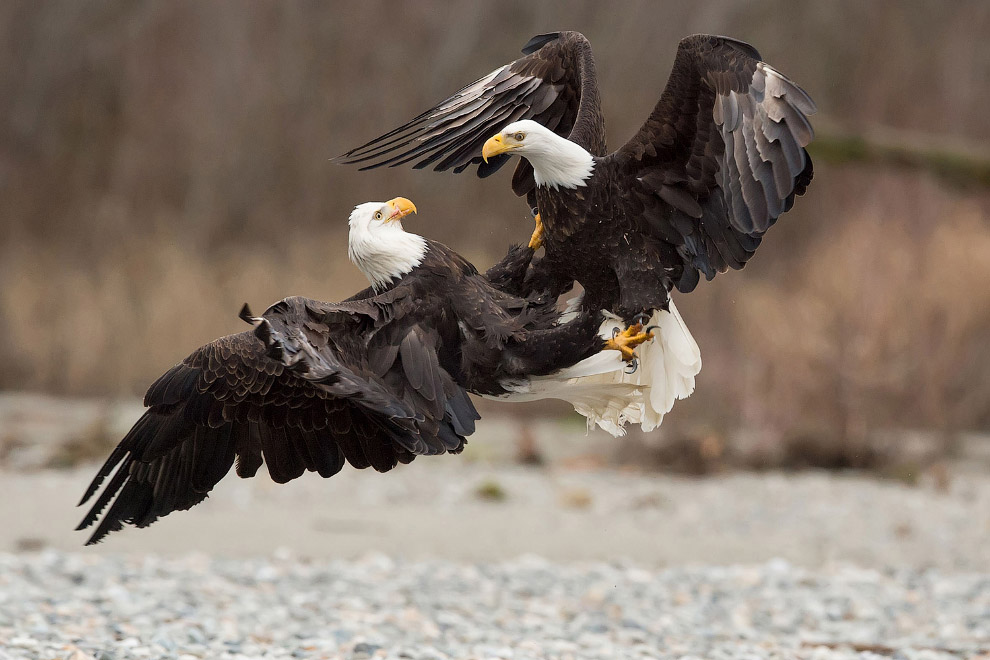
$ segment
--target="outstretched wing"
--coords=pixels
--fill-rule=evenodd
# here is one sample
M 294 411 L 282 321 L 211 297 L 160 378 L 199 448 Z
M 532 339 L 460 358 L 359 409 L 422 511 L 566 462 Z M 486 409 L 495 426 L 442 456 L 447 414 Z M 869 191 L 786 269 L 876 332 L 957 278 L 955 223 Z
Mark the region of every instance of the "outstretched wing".
M 251 478 L 264 462 L 275 482 L 286 482 L 309 470 L 326 477 L 336 474 L 346 461 L 358 468 L 372 467 L 383 472 L 420 454 L 460 451 L 466 435 L 472 432 L 477 413 L 461 389 L 445 390 L 441 405 L 425 405 L 388 385 L 387 380 L 405 382 L 391 374 L 402 367 L 391 363 L 381 376 L 374 374 L 369 361 L 387 347 L 354 355 L 353 348 L 360 345 L 368 331 L 357 318 L 342 322 L 337 314 L 329 323 L 304 311 L 304 298 L 295 300 L 265 315 L 270 341 L 263 341 L 261 329 L 229 336 L 204 345 L 153 383 L 144 400 L 149 408 L 112 453 L 83 496 L 81 505 L 94 496 L 105 479 L 118 468 L 77 529 L 89 528 L 110 505 L 87 543 L 95 543 L 127 522 L 142 528 L 174 510 L 184 510 L 202 501 L 236 461 L 238 476 Z M 308 352 L 291 360 L 275 349 L 291 340 L 296 345 L 308 344 Z M 424 344 L 413 347 L 427 356 L 416 356 L 428 361 L 436 347 Z
M 436 454 L 459 451 L 463 445 L 463 437 L 474 432 L 474 420 L 479 418 L 466 392 L 442 366 L 440 354 L 443 348 L 439 335 L 431 325 L 419 322 L 418 317 L 407 312 L 418 307 L 418 301 L 405 298 L 393 290 L 370 299 L 340 303 L 324 303 L 299 297 L 287 298 L 272 306 L 257 322 L 255 333 L 268 348 L 268 355 L 291 369 L 293 374 L 317 385 L 341 388 L 347 369 L 340 361 L 340 355 L 350 355 L 360 362 L 363 375 L 386 400 L 374 402 L 377 407 L 399 405 L 413 412 L 414 432 L 395 434 L 391 439 L 413 454 Z M 377 322 L 360 332 L 345 332 L 340 328 L 342 308 L 352 309 L 365 305 L 382 307 Z M 383 305 L 380 300 L 397 297 L 395 304 Z M 354 317 L 345 316 L 344 323 L 354 323 Z
M 709 278 L 729 267 L 740 269 L 758 247 L 762 235 L 793 203 L 793 196 L 803 194 L 813 175 L 812 161 L 804 148 L 814 137 L 808 117 L 817 110 L 813 102 L 801 88 L 761 60 L 758 52 L 748 44 L 725 37 L 696 35 L 681 40 L 669 79 L 656 108 L 636 135 L 608 159 L 617 172 L 620 186 L 629 192 L 622 197 L 627 216 L 644 218 L 652 233 L 677 246 L 685 267 L 677 288 L 689 292 L 697 283 L 699 270 Z
M 480 177 L 491 175 L 509 160 L 505 153 L 484 163 L 480 154 L 484 142 L 508 124 L 520 119 L 531 119 L 580 144 L 597 156 L 605 154 L 605 138 L 590 43 L 578 32 L 558 32 L 534 37 L 523 49 L 526 56 L 501 67 L 461 89 L 452 96 L 403 125 L 334 159 L 341 163 L 361 165 L 361 169 L 411 164 L 415 168 L 433 167 L 436 171 L 454 170 L 459 173 L 471 165 L 477 165 Z M 513 180 L 513 189 L 521 196 L 534 187 L 531 167 L 523 159 L 517 168 Z

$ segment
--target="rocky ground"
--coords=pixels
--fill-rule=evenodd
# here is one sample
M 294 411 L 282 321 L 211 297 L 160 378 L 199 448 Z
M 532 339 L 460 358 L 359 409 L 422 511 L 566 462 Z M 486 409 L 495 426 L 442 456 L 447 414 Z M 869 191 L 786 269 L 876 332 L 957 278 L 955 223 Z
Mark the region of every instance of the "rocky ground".
M 84 533 L 70 531 L 81 511 L 72 507 L 95 466 L 72 470 L 0 475 L 0 563 L 0 658 L 321 658 L 915 658 L 961 658 L 990 652 L 990 478 L 974 473 L 956 475 L 946 491 L 849 475 L 736 474 L 698 480 L 600 470 L 583 471 L 483 465 L 451 458 L 417 462 L 387 475 L 349 470 L 328 481 L 312 477 L 279 487 L 264 479 L 223 481 L 208 502 L 142 530 L 128 529 L 94 548 L 83 548 Z
M 35 464 L 0 468 L 0 658 L 53 658 L 117 660 L 128 658 L 645 658 L 953 658 L 990 656 L 990 475 L 971 464 L 952 464 L 944 474 L 922 476 L 916 485 L 849 473 L 727 473 L 703 479 L 580 467 L 598 463 L 556 459 L 546 468 L 524 468 L 496 459 L 506 452 L 497 435 L 512 435 L 511 422 L 491 423 L 466 456 L 419 460 L 385 475 L 347 469 L 329 481 L 310 475 L 279 487 L 263 476 L 250 481 L 227 477 L 205 503 L 140 530 L 129 528 L 96 547 L 84 548 L 85 533 L 71 531 L 83 512 L 74 506 L 97 465 L 90 463 L 69 469 L 35 469 L 59 452 L 22 442 L 13 449 Z M 537 445 L 552 435 L 583 451 L 606 440 L 562 426 L 537 426 Z
M 129 658 L 407 658 L 411 659 L 748 658 L 912 658 L 929 660 L 980 656 L 990 638 L 990 578 L 979 573 L 950 574 L 932 570 L 873 570 L 841 565 L 804 570 L 780 559 L 749 566 L 700 566 L 650 570 L 628 562 L 559 563 L 532 556 L 498 562 L 398 561 L 376 553 L 355 561 L 303 561 L 286 553 L 262 560 L 208 559 L 204 554 L 169 560 L 152 556 L 126 558 L 48 551 L 37 555 L 0 555 L 0 658 L 124 659 Z

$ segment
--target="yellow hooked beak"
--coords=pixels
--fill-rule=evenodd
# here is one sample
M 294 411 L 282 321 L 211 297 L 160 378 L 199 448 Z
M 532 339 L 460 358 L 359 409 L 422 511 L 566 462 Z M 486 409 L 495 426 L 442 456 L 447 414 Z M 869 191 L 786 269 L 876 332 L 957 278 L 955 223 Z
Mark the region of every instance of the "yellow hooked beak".
M 487 140 L 483 146 L 482 151 L 483 160 L 487 163 L 489 158 L 518 148 L 520 145 L 513 143 L 509 143 L 505 142 L 501 133 L 499 133 Z
M 388 222 L 396 221 L 409 214 L 418 212 L 415 206 L 409 199 L 402 197 L 397 197 L 385 203 L 393 210 L 385 221 Z

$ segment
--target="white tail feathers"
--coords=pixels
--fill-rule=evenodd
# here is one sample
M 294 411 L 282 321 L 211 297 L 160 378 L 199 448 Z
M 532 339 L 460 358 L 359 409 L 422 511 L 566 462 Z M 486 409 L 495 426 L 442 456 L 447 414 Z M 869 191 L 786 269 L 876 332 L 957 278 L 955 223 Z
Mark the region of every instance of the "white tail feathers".
M 616 351 L 603 351 L 568 368 L 547 376 L 534 376 L 527 380 L 504 385 L 511 392 L 498 398 L 517 401 L 557 398 L 571 403 L 576 411 L 587 418 L 589 429 L 596 424 L 614 436 L 623 435 L 625 423 L 638 423 L 645 432 L 658 427 L 677 399 L 687 398 L 695 389 L 695 377 L 701 370 L 700 349 L 671 300 L 668 311 L 656 310 L 648 325 L 655 326 L 654 338 L 638 347 L 639 368 L 632 374 L 626 372 L 627 366 Z M 625 329 L 623 321 L 610 315 L 598 332 L 604 338 L 611 338 L 614 328 Z

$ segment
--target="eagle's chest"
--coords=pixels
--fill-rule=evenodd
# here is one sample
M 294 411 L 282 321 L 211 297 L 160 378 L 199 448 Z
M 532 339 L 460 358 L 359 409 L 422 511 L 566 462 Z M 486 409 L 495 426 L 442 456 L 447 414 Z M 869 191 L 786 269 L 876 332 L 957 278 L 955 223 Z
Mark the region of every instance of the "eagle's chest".
M 558 252 L 569 255 L 576 255 L 581 247 L 597 245 L 608 233 L 612 212 L 607 194 L 607 188 L 598 178 L 592 178 L 587 186 L 581 186 L 571 189 L 554 189 L 546 187 L 537 187 L 537 203 L 544 229 L 544 243 L 549 253 Z M 604 255 L 598 254 L 593 256 L 598 260 Z

